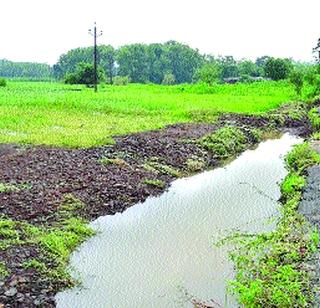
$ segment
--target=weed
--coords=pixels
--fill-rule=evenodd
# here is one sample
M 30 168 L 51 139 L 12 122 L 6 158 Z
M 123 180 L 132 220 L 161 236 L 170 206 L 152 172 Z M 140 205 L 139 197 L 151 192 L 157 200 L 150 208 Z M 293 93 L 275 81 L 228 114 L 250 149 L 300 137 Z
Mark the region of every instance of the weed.
M 10 184 L 8 184 L 0 183 L 0 193 L 8 193 L 10 192 L 19 191 L 19 189 L 16 185 Z
M 285 178 L 281 185 L 281 189 L 282 197 L 288 199 L 293 196 L 296 192 L 296 191 L 300 191 L 305 185 L 305 179 L 301 176 L 300 176 L 295 173 L 289 173 Z
M 204 169 L 206 165 L 204 160 L 196 157 L 192 158 L 189 158 L 186 162 L 186 166 L 188 171 L 194 173 L 194 172 L 198 172 Z
M 262 140 L 264 132 L 263 130 L 256 128 L 253 129 L 252 130 L 251 128 L 250 133 L 253 138 L 254 142 L 258 142 Z
M 320 163 L 320 155 L 314 150 L 310 147 L 309 143 L 306 142 L 295 146 L 291 152 L 286 156 L 286 163 L 289 171 L 301 175 L 306 168 L 315 164 Z
M 110 158 L 104 157 L 99 160 L 100 162 L 101 163 L 105 165 L 115 165 L 123 167 L 128 165 L 123 159 L 119 158 Z
M 308 116 L 311 122 L 313 129 L 317 131 L 320 130 L 320 116 L 319 109 L 317 108 L 313 108 L 309 111 Z
M 182 176 L 182 173 L 171 166 L 162 164 L 156 161 L 149 161 L 149 162 L 143 165 L 144 169 L 151 172 L 158 174 L 160 173 L 170 175 L 170 176 L 178 178 Z
M 165 182 L 164 182 L 161 180 L 154 180 L 150 179 L 146 179 L 142 182 L 145 184 L 153 186 L 160 188 L 164 188 L 165 186 Z
M 226 158 L 234 156 L 244 150 L 248 141 L 244 133 L 239 129 L 234 127 L 228 126 L 230 127 L 224 127 L 219 129 L 213 133 L 204 137 L 199 140 L 200 145 L 207 150 L 211 152 L 216 156 L 223 158 Z
M 309 259 L 318 246 L 319 242 L 319 235 L 318 230 L 312 228 L 303 216 L 298 213 L 297 209 L 301 196 L 301 191 L 305 183 L 303 176 L 305 168 L 319 162 L 319 158 L 310 147 L 308 143 L 295 146 L 285 159 L 289 173 L 280 187 L 283 194 L 281 213 L 276 229 L 270 232 L 247 236 L 243 235 L 229 237 L 236 245 L 236 249 L 229 254 L 235 265 L 236 271 L 236 277 L 229 285 L 229 291 L 237 296 L 238 302 L 246 307 L 303 307 L 310 306 L 313 301 L 313 291 L 311 285 L 311 279 L 307 271 L 303 270 L 303 264 Z
M 45 272 L 47 269 L 46 264 L 36 259 L 32 259 L 27 261 L 26 261 L 22 263 L 22 267 L 25 269 L 35 269 L 40 272 Z
M 57 215 L 61 218 L 67 218 L 75 215 L 76 211 L 83 209 L 85 205 L 84 204 L 83 202 L 75 197 L 71 194 L 66 194 L 63 201 L 59 207 L 59 209 Z
M 320 132 L 317 132 L 313 134 L 312 137 L 313 140 L 320 140 Z
M 7 268 L 5 263 L 1 261 L 0 262 L 0 280 L 5 278 L 10 274 Z
M 88 226 L 86 221 L 76 216 L 75 212 L 83 207 L 83 203 L 71 195 L 66 195 L 65 199 L 59 209 L 57 222 L 53 226 L 47 227 L 37 227 L 25 222 L 18 222 L 1 216 L 0 223 L 0 250 L 4 250 L 15 245 L 35 245 L 40 248 L 40 255 L 42 262 L 38 260 L 34 259 L 26 261 L 22 264 L 22 268 L 34 268 L 41 272 L 46 276 L 54 280 L 70 285 L 72 280 L 66 269 L 67 263 L 70 255 L 74 249 L 86 239 L 94 234 L 94 231 Z

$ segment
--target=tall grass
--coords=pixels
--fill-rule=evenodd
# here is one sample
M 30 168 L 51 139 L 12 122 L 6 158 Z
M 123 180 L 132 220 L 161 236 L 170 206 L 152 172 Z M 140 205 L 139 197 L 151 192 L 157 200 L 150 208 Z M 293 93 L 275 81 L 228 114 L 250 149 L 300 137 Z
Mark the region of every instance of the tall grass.
M 90 89 L 83 86 L 74 86 L 51 82 L 17 82 L 9 81 L 7 88 L 0 88 L 0 143 L 26 143 L 73 147 L 90 147 L 114 142 L 112 136 L 159 128 L 169 124 L 202 121 L 222 112 L 230 112 L 254 114 L 262 113 L 277 107 L 282 103 L 293 100 L 295 95 L 292 87 L 287 82 L 265 82 L 249 84 L 225 85 L 218 85 L 211 87 L 203 85 L 185 85 L 169 86 L 132 84 L 125 86 L 101 86 L 99 93 L 95 93 Z

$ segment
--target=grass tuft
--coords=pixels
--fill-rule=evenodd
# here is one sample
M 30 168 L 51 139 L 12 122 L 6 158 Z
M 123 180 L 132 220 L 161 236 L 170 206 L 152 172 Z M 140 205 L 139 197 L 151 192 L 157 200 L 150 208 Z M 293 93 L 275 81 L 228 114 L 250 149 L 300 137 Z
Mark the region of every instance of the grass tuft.
M 158 180 L 146 179 L 142 182 L 145 184 L 159 188 L 164 188 L 165 186 L 165 182 L 161 180 Z
M 220 158 L 228 158 L 236 155 L 244 150 L 248 141 L 244 133 L 239 129 L 231 126 L 229 127 L 224 127 L 219 129 L 213 133 L 204 137 L 199 140 L 200 145 L 205 149 L 211 152 L 216 156 Z

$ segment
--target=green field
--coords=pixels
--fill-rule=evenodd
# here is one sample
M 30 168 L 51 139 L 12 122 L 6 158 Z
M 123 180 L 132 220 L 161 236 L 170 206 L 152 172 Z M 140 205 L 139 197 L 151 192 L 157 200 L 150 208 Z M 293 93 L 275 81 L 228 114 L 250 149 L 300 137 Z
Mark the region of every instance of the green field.
M 131 84 L 127 86 L 101 86 L 99 93 L 94 93 L 92 89 L 81 86 L 73 86 L 56 83 L 16 82 L 10 81 L 6 87 L 0 89 L 0 143 L 14 143 L 41 144 L 71 147 L 90 147 L 114 142 L 112 136 L 159 128 L 169 124 L 202 121 L 212 121 L 216 115 L 222 112 L 229 112 L 255 114 L 262 113 L 275 108 L 281 104 L 296 99 L 293 88 L 286 82 L 263 82 L 248 84 L 224 85 L 218 85 L 210 87 L 203 85 L 183 85 L 171 86 Z

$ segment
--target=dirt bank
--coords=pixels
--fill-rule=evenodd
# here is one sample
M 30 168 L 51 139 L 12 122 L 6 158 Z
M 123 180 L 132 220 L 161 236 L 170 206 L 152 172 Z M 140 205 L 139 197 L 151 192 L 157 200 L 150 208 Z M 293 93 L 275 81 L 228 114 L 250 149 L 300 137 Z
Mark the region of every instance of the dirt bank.
M 301 214 L 305 216 L 308 221 L 320 231 L 320 165 L 316 165 L 307 169 L 306 184 L 303 190 L 302 200 L 299 204 L 298 210 Z M 310 273 L 312 273 L 313 283 L 316 297 L 315 302 L 320 307 L 320 253 L 318 248 L 318 252 L 314 253 L 313 259 L 306 265 L 309 267 Z M 320 154 L 320 141 L 312 141 L 312 147 Z
M 221 164 L 222 158 L 203 149 L 196 141 L 201 137 L 213 132 L 226 125 L 236 126 L 242 129 L 248 138 L 248 147 L 256 142 L 248 132 L 252 128 L 267 128 L 271 125 L 273 129 L 284 130 L 293 129 L 297 134 L 306 135 L 311 131 L 306 116 L 299 119 L 293 118 L 284 113 L 279 117 L 257 117 L 234 115 L 224 115 L 215 124 L 189 124 L 173 125 L 161 130 L 141 133 L 115 138 L 116 145 L 96 148 L 75 150 L 37 146 L 33 147 L 22 147 L 15 145 L 0 145 L 0 183 L 8 185 L 0 189 L 0 213 L 4 218 L 24 222 L 36 226 L 49 227 L 55 224 L 60 206 L 68 195 L 80 201 L 86 206 L 77 209 L 76 214 L 89 221 L 103 215 L 110 215 L 120 212 L 152 195 L 158 195 L 177 177 L 215 167 Z M 48 259 L 43 259 L 41 250 L 37 245 L 25 244 L 15 244 L 0 251 L 0 263 L 5 264 L 8 274 L 1 280 L 0 274 L 0 307 L 32 307 L 37 306 L 54 307 L 54 296 L 58 290 L 66 286 L 61 280 L 57 282 L 46 277 L 44 273 L 34 268 L 26 268 L 21 265 L 32 258 L 45 262 L 47 267 L 54 266 Z M 0 239 L 6 235 L 0 234 Z

